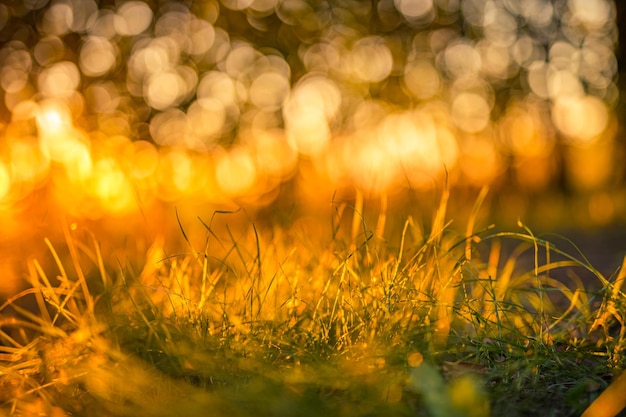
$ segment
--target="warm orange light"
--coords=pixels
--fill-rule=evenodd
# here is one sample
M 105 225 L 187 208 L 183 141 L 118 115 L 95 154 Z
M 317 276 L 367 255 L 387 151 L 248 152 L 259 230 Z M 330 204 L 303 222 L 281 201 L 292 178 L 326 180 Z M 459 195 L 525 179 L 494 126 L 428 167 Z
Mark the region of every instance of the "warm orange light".
M 299 152 L 306 155 L 315 155 L 322 151 L 331 138 L 331 130 L 329 124 L 339 112 L 341 101 L 341 94 L 336 84 L 327 78 L 315 76 L 305 79 L 299 82 L 287 99 L 283 108 L 283 112 L 285 120 L 287 137 L 294 148 Z
M 478 186 L 491 183 L 500 171 L 502 162 L 493 142 L 488 136 L 482 135 L 467 135 L 461 143 L 461 150 L 463 155 L 460 159 L 460 164 L 463 182 L 471 185 Z
M 289 145 L 282 131 L 276 129 L 272 131 L 260 130 L 251 132 L 252 137 L 248 143 L 256 150 L 256 162 L 259 167 L 259 173 L 266 176 L 273 177 L 281 181 L 288 179 L 293 175 L 297 166 L 297 154 L 293 148 Z
M 90 147 L 90 140 L 86 135 L 75 128 L 72 124 L 69 110 L 63 104 L 55 102 L 49 102 L 41 105 L 37 118 L 40 134 L 40 146 L 42 154 L 47 158 L 64 166 L 72 181 L 80 181 L 91 175 L 92 161 Z
M 550 154 L 556 143 L 556 137 L 546 127 L 545 116 L 542 117 L 541 111 L 546 111 L 546 109 L 537 108 L 530 103 L 514 103 L 509 106 L 506 111 L 504 116 L 500 119 L 499 127 L 500 138 L 507 150 L 516 155 L 521 155 L 527 157 L 544 157 Z
M 420 366 L 423 362 L 424 359 L 422 354 L 417 351 L 413 351 L 408 354 L 407 359 L 408 365 L 411 367 L 416 367 Z
M 95 162 L 92 175 L 85 185 L 88 192 L 98 199 L 101 205 L 106 212 L 113 213 L 121 213 L 126 212 L 133 208 L 133 194 L 131 185 L 119 166 L 116 160 L 112 158 L 104 158 Z
M 256 180 L 257 176 L 257 167 L 250 151 L 246 148 L 240 147 L 232 150 L 226 154 L 217 162 L 216 171 L 216 176 L 218 183 L 222 190 L 228 194 L 233 196 L 242 195 L 250 191 Z
M 524 188 L 530 190 L 546 190 L 550 181 L 555 176 L 556 166 L 552 154 L 549 153 L 544 155 L 520 155 L 514 158 L 513 167 L 516 181 Z
M 42 182 L 49 173 L 50 161 L 42 152 L 37 142 L 36 138 L 23 138 L 19 141 L 16 141 L 11 144 L 9 153 L 10 159 L 10 167 L 11 175 L 15 181 L 25 182 L 35 184 Z
M 614 8 L 609 1 L 569 0 L 562 10 L 544 1 L 519 5 L 497 2 L 484 9 L 471 1 L 396 0 L 346 9 L 316 9 L 318 5 L 272 0 L 228 0 L 225 7 L 243 11 L 250 19 L 239 22 L 263 33 L 273 30 L 262 17 L 272 15 L 281 22 L 281 37 L 260 46 L 253 37 L 233 36 L 225 29 L 229 19 L 214 2 L 193 6 L 153 7 L 140 0 L 119 1 L 112 8 L 100 8 L 96 1 L 29 1 L 24 9 L 40 16 L 32 42 L 16 40 L 0 47 L 0 83 L 8 111 L 1 195 L 15 197 L 52 183 L 62 200 L 76 199 L 75 205 L 99 205 L 98 212 L 125 210 L 132 205 L 125 191 L 131 186 L 135 195 L 151 199 L 254 202 L 267 201 L 291 178 L 306 178 L 298 183 L 377 194 L 429 187 L 446 171 L 452 184 L 483 184 L 496 180 L 505 162 L 519 185 L 534 189 L 548 185 L 560 166 L 549 159 L 559 151 L 567 181 L 587 189 L 607 183 L 615 163 L 608 145 L 613 139 L 611 112 L 617 102 Z M 367 35 L 357 28 L 361 17 L 375 17 Z M 456 18 L 471 28 L 471 37 L 459 32 Z M 115 134 L 127 137 L 121 146 L 108 146 Z M 586 160 L 570 149 L 569 145 L 589 150 Z M 559 20 L 564 36 L 553 37 L 554 20 Z M 329 19 L 335 13 L 344 13 L 346 19 Z M 68 42 L 68 33 L 78 34 L 75 42 Z
M 386 151 L 376 139 L 376 137 L 369 137 L 362 140 L 353 139 L 349 146 L 344 149 L 343 158 L 344 169 L 349 174 L 351 181 L 360 189 L 368 193 L 378 194 L 387 190 L 398 176 L 398 164 L 396 159 Z
M 160 157 L 158 170 L 159 188 L 159 197 L 167 201 L 174 201 L 184 197 L 190 187 L 193 176 L 193 165 L 190 157 L 186 152 L 179 150 L 171 150 L 161 153 Z
M 607 126 L 609 118 L 608 111 L 605 104 L 598 98 L 591 96 L 585 96 L 583 97 L 568 97 L 562 98 L 556 101 L 552 110 L 553 120 L 557 128 L 571 139 L 574 143 L 589 143 L 597 139 Z
M 290 142 L 295 150 L 304 155 L 316 155 L 323 151 L 331 139 L 331 134 L 329 125 L 322 111 L 318 109 L 311 109 L 308 111 L 302 111 L 291 116 L 288 123 L 287 134 Z
M 9 171 L 4 164 L 0 162 L 0 201 L 9 193 L 11 186 L 11 179 L 9 173 Z
M 80 182 L 92 175 L 93 163 L 91 154 L 87 146 L 81 143 L 73 143 L 72 146 L 67 148 L 67 158 L 63 160 L 66 171 L 71 180 Z
M 155 146 L 151 143 L 146 141 L 141 140 L 133 142 L 128 148 L 125 155 L 128 166 L 128 170 L 132 179 L 136 181 L 144 181 L 149 182 L 153 180 L 159 164 L 159 153 Z
M 61 103 L 53 102 L 45 102 L 41 104 L 37 117 L 37 123 L 40 130 L 40 134 L 45 135 L 62 133 L 71 126 L 71 119 L 68 108 Z
M 611 141 L 605 138 L 588 143 L 584 143 L 579 145 L 569 146 L 564 153 L 566 173 L 571 185 L 578 189 L 589 190 L 600 189 L 610 181 L 613 169 L 615 154 L 615 144 Z
M 353 134 L 334 140 L 332 148 L 325 155 L 325 169 L 330 177 L 341 183 L 353 184 L 368 194 L 378 194 L 395 190 L 403 185 L 416 189 L 430 188 L 435 178 L 446 169 L 451 169 L 456 165 L 459 154 L 458 144 L 452 132 L 447 128 L 439 127 L 435 117 L 427 110 L 417 110 L 391 113 L 387 115 L 381 113 L 379 122 L 365 121 L 363 129 L 359 129 Z
M 588 209 L 590 217 L 596 224 L 603 225 L 609 224 L 614 218 L 616 209 L 614 200 L 607 192 L 597 192 L 589 199 Z

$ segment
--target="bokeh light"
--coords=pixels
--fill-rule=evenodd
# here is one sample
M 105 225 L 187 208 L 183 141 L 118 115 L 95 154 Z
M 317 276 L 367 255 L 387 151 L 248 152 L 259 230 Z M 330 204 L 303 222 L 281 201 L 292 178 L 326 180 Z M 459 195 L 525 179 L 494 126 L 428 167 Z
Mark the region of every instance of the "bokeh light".
M 302 80 L 294 87 L 283 108 L 287 137 L 298 152 L 305 155 L 313 155 L 321 151 L 331 139 L 331 123 L 338 112 L 341 104 L 341 94 L 336 84 L 324 77 L 314 76 Z
M 113 68 L 116 62 L 117 52 L 114 45 L 107 38 L 93 36 L 89 36 L 84 40 L 80 50 L 79 61 L 80 68 L 83 74 L 90 77 L 94 77 L 103 76 Z
M 137 213 L 158 202 L 181 204 L 181 198 L 218 205 L 228 201 L 264 206 L 282 195 L 285 183 L 317 189 L 353 188 L 373 197 L 400 192 L 429 190 L 444 175 L 456 187 L 520 187 L 524 191 L 545 192 L 564 186 L 594 194 L 590 212 L 603 221 L 617 212 L 597 210 L 609 186 L 620 180 L 616 108 L 618 104 L 616 4 L 608 0 L 516 1 L 381 0 L 372 2 L 313 2 L 302 0 L 204 0 L 191 3 L 171 1 L 151 2 L 136 0 L 103 4 L 90 0 L 35 0 L 0 5 L 0 132 L 2 139 L 0 166 L 0 197 L 5 208 L 27 210 L 28 195 L 49 188 L 55 204 L 77 215 L 93 218 Z

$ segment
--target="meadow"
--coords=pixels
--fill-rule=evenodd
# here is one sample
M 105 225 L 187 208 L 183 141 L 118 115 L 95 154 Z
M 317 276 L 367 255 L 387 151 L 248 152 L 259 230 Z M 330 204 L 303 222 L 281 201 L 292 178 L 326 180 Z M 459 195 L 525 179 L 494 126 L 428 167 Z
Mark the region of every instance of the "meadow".
M 567 234 L 549 234 L 559 225 L 584 231 L 597 227 L 617 230 L 626 217 L 624 154 L 617 48 L 622 9 L 614 1 L 404 0 L 158 0 L 31 0 L 0 3 L 0 416 L 11 416 L 389 416 L 473 417 L 526 415 L 614 417 L 626 407 L 624 267 L 592 263 Z M 402 192 L 412 196 L 397 204 Z
M 584 416 L 616 416 L 623 407 L 624 325 L 623 269 L 604 277 L 566 237 L 537 235 L 520 221 L 515 230 L 502 231 L 476 220 L 484 194 L 480 194 L 465 225 L 456 224 L 446 215 L 450 191 L 444 188 L 432 213 L 408 215 L 401 219 L 382 209 L 372 220 L 361 214 L 362 207 L 334 200 L 328 218 L 278 216 L 266 221 L 233 221 L 242 212 L 216 211 L 206 218 L 198 217 L 194 227 L 204 235 L 203 245 L 189 238 L 190 228 L 177 217 L 178 233 L 187 249 L 169 254 L 164 239 L 155 239 L 144 258 L 128 263 L 107 261 L 97 236 L 81 230 L 74 224 L 63 224 L 64 243 L 47 242 L 46 259 L 28 259 L 28 287 L 0 305 L 0 414 L 10 416 L 164 416 L 205 414 L 243 416 L 298 415 L 373 416 L 377 415 L 482 416 L 574 416 L 585 412 Z

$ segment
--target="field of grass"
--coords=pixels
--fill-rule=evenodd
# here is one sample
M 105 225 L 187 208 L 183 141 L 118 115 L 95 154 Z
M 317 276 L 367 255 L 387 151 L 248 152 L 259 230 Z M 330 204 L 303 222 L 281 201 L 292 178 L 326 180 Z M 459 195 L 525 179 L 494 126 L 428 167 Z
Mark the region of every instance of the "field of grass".
M 65 247 L 48 245 L 54 269 L 35 259 L 28 261 L 30 287 L 0 305 L 0 415 L 101 416 L 321 416 L 569 416 L 580 415 L 594 400 L 604 414 L 587 411 L 586 416 L 615 415 L 622 409 L 619 376 L 626 363 L 624 355 L 626 300 L 621 289 L 624 271 L 605 278 L 565 238 L 545 239 L 520 223 L 518 229 L 504 233 L 489 227 L 477 231 L 473 215 L 465 226 L 450 225 L 446 213 L 448 193 L 444 191 L 439 206 L 428 221 L 382 213 L 374 224 L 368 224 L 354 206 L 336 203 L 332 218 L 228 227 L 228 213 L 197 223 L 206 233 L 205 245 L 174 254 L 166 254 L 164 241 L 156 240 L 139 267 L 104 262 L 97 237 L 77 233 L 65 225 Z M 592 281 L 579 279 L 578 271 L 592 275 Z M 227 220 L 219 228 L 213 225 L 216 217 Z

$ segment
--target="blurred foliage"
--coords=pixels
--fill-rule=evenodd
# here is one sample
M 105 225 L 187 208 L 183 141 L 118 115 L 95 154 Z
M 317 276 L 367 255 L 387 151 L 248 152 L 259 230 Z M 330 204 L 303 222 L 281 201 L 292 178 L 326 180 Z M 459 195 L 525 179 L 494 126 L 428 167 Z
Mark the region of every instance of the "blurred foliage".
M 203 204 L 215 207 L 264 207 L 282 197 L 306 207 L 326 207 L 331 200 L 381 199 L 381 209 L 396 196 L 429 190 L 445 180 L 455 187 L 469 190 L 486 185 L 500 191 L 495 210 L 516 218 L 533 206 L 538 218 L 553 223 L 568 210 L 605 225 L 626 211 L 626 194 L 622 189 L 624 153 L 617 136 L 616 4 L 607 0 L 512 1 L 508 0 L 390 0 L 356 1 L 254 0 L 156 1 L 30 0 L 2 2 L 0 9 L 0 222 L 8 236 L 23 235 L 25 226 L 14 218 L 48 218 L 57 211 L 75 218 L 92 220 L 147 213 L 159 204 Z M 585 196 L 570 204 L 559 195 Z M 528 196 L 550 196 L 538 203 Z

